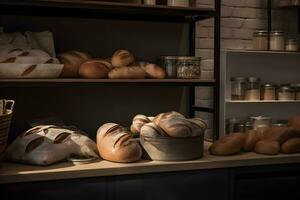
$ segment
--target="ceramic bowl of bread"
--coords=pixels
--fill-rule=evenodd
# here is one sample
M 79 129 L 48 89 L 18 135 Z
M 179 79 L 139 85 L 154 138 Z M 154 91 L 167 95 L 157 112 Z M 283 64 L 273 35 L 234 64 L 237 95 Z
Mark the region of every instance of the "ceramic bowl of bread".
M 204 133 L 207 127 L 207 126 L 203 120 L 199 118 L 195 118 L 191 119 L 186 118 L 181 114 L 177 112 L 171 111 L 172 112 L 162 113 L 154 117 L 149 117 L 142 115 L 138 115 L 134 117 L 131 127 L 131 131 L 135 133 L 140 132 L 140 142 L 146 153 L 148 158 L 152 160 L 169 161 L 179 161 L 196 159 L 202 157 L 203 153 Z

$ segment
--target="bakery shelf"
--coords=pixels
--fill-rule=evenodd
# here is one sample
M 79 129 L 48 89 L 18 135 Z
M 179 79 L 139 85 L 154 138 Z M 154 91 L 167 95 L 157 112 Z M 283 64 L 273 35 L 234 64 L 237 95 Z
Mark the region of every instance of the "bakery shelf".
M 186 8 L 184 7 L 173 7 L 161 5 L 155 5 L 155 6 L 139 4 L 120 3 L 91 1 L 86 1 L 80 0 L 76 1 L 66 0 L 41 0 L 27 1 L 5 0 L 0 2 L 0 10 L 2 14 L 26 14 L 44 16 L 77 16 L 89 18 L 95 18 L 102 17 L 100 18 L 123 19 L 139 20 L 160 21 L 191 21 L 209 18 L 215 16 L 215 9 L 209 6 L 193 7 Z
M 300 0 L 283 0 L 285 1 L 279 0 L 275 0 L 274 2 L 274 6 L 272 7 L 277 8 L 283 8 L 296 7 L 300 7 Z
M 227 100 L 226 103 L 240 103 L 244 104 L 243 103 L 247 104 L 256 103 L 264 103 L 262 104 L 272 103 L 270 104 L 275 103 L 275 104 L 278 103 L 300 103 L 300 100 L 285 100 L 287 101 L 279 100 L 268 100 L 262 101 L 264 100 L 260 101 L 239 101 Z

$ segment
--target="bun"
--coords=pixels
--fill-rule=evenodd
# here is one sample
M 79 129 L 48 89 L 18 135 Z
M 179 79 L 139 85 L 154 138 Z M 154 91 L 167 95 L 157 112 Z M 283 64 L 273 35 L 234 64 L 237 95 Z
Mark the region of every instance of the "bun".
M 140 65 L 145 72 L 146 72 L 147 76 L 145 77 L 150 78 L 162 79 L 166 77 L 166 71 L 162 68 L 159 66 L 155 64 L 149 64 L 151 63 L 145 64 L 146 63 L 141 63 Z
M 296 138 L 291 138 L 283 143 L 281 146 L 281 152 L 283 153 L 290 154 L 295 153 L 299 153 L 300 151 L 300 138 L 294 137 Z
M 151 123 L 148 123 L 142 126 L 140 132 L 141 136 L 154 138 L 161 137 L 168 137 L 168 135 L 162 130 L 164 129 L 162 129 L 154 123 L 153 122 L 149 122 Z
M 264 132 L 264 137 L 266 140 L 277 141 L 281 144 L 288 140 L 289 139 L 298 135 L 297 131 L 291 128 L 285 127 L 272 127 L 268 129 L 267 129 L 265 133 Z
M 90 58 L 90 56 L 85 53 L 77 51 L 69 51 L 58 55 L 58 58 L 63 65 L 64 63 L 64 67 L 61 74 L 61 77 L 69 78 L 74 77 L 78 77 L 78 71 L 81 64 Z
M 288 126 L 300 131 L 300 116 L 295 116 L 291 118 L 290 118 L 288 122 Z
M 118 67 L 113 69 L 109 72 L 108 77 L 112 79 L 142 79 L 146 77 L 146 72 L 138 66 L 126 67 L 126 66 L 124 67 Z
M 261 154 L 270 155 L 277 155 L 279 153 L 280 149 L 280 145 L 278 141 L 266 140 L 261 140 L 256 143 L 254 151 L 257 153 Z
M 95 78 L 93 79 L 102 78 L 107 78 L 110 70 L 110 67 L 108 62 L 104 60 L 96 59 L 91 59 L 93 60 L 88 60 L 81 64 L 81 65 L 79 69 L 79 76 L 82 78 Z
M 113 55 L 111 59 L 112 64 L 114 67 L 118 67 L 127 66 L 133 63 L 134 62 L 134 58 L 133 53 L 132 55 L 129 51 L 125 50 L 117 50 Z
M 141 131 L 141 127 L 145 124 L 150 122 L 150 121 L 147 116 L 139 114 L 140 115 L 137 115 L 133 118 L 131 127 L 130 128 L 131 132 L 134 133 L 139 133 Z
M 253 130 L 249 130 L 246 134 L 246 137 L 245 142 L 243 148 L 244 151 L 249 152 L 254 150 L 255 145 L 258 141 L 262 139 L 262 134 L 257 131 Z
M 139 145 L 136 141 L 132 139 L 130 133 L 124 128 L 117 124 L 113 123 L 108 123 L 103 125 L 98 129 L 97 134 L 97 146 L 100 154 L 102 158 L 110 161 L 117 162 L 133 162 L 141 159 L 142 153 L 141 147 Z
M 214 155 L 220 155 L 220 156 L 237 154 L 237 153 L 241 152 L 242 149 L 244 145 L 246 139 L 246 135 L 243 133 L 232 133 L 225 136 L 212 144 L 209 149 L 210 153 Z

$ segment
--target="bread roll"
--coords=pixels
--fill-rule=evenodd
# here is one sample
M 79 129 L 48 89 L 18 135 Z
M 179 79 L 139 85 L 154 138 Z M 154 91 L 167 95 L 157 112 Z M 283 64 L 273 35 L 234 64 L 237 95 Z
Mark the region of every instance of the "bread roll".
M 255 145 L 258 141 L 262 139 L 262 134 L 255 130 L 250 130 L 246 133 L 246 137 L 245 142 L 243 148 L 244 151 L 249 152 L 254 150 Z
M 300 138 L 298 137 L 294 137 L 296 138 L 291 138 L 283 143 L 281 146 L 281 152 L 283 153 L 290 154 L 295 153 L 299 153 L 300 151 Z
M 168 137 L 168 135 L 162 130 L 164 129 L 162 129 L 154 123 L 153 122 L 149 122 L 151 123 L 144 124 L 141 128 L 140 132 L 141 136 L 154 138 L 161 137 Z
M 126 67 L 127 66 L 123 67 L 117 67 L 111 70 L 108 75 L 110 79 L 142 79 L 146 77 L 146 72 L 138 66 Z
M 256 143 L 254 151 L 257 153 L 261 154 L 270 155 L 277 155 L 279 153 L 280 149 L 280 145 L 278 141 L 266 140 L 261 140 Z
M 115 67 L 120 67 L 127 66 L 133 63 L 134 62 L 134 58 L 133 53 L 132 55 L 129 51 L 125 50 L 117 50 L 113 55 L 111 59 L 112 65 Z
M 288 126 L 300 131 L 300 116 L 293 116 L 295 117 L 291 117 L 288 122 Z
M 78 73 L 80 65 L 84 62 L 88 60 L 91 57 L 85 53 L 77 51 L 69 51 L 58 55 L 58 58 L 63 65 L 64 63 L 64 67 L 61 74 L 61 77 L 68 78 L 74 77 L 78 77 Z
M 294 129 L 286 127 L 272 127 L 268 129 L 267 129 L 265 133 L 264 134 L 264 138 L 267 140 L 278 141 L 280 145 L 289 139 L 298 135 L 298 131 L 294 130 Z
M 88 60 L 81 64 L 80 68 L 79 69 L 79 76 L 82 78 L 88 78 L 92 79 L 103 78 L 107 78 L 108 76 L 109 70 L 110 72 L 109 64 L 107 61 L 99 59 L 90 59 L 92 60 Z
M 131 127 L 130 128 L 131 132 L 134 133 L 139 133 L 141 131 L 141 127 L 145 124 L 150 122 L 150 118 L 149 120 L 148 117 L 144 115 L 138 114 L 140 115 L 137 115 L 133 118 Z
M 216 155 L 224 156 L 225 155 L 231 155 L 235 154 L 240 153 L 244 145 L 246 139 L 246 135 L 243 133 L 231 133 L 216 141 L 210 146 L 209 150 L 211 154 Z
M 139 145 L 133 138 L 132 140 L 130 133 L 124 128 L 117 124 L 113 123 L 108 123 L 103 125 L 98 129 L 97 134 L 97 146 L 100 154 L 102 158 L 110 161 L 117 162 L 133 162 L 141 159 L 142 153 L 141 147 Z
M 166 77 L 166 71 L 162 68 L 159 66 L 155 64 L 147 63 L 149 64 L 142 64 L 140 65 L 144 71 L 145 71 L 147 75 L 146 77 L 149 78 L 162 79 Z

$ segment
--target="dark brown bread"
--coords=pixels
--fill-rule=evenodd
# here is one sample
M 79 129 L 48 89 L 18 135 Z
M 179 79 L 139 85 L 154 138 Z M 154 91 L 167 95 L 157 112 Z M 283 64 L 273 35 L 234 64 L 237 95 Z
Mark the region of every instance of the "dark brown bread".
M 298 137 L 294 137 L 296 138 L 291 138 L 285 142 L 281 145 L 281 152 L 283 153 L 290 154 L 295 153 L 299 153 L 300 151 L 300 138 Z
M 257 153 L 261 154 L 270 155 L 275 155 L 279 154 L 280 148 L 280 143 L 278 141 L 266 140 L 261 140 L 256 143 L 254 151 Z

